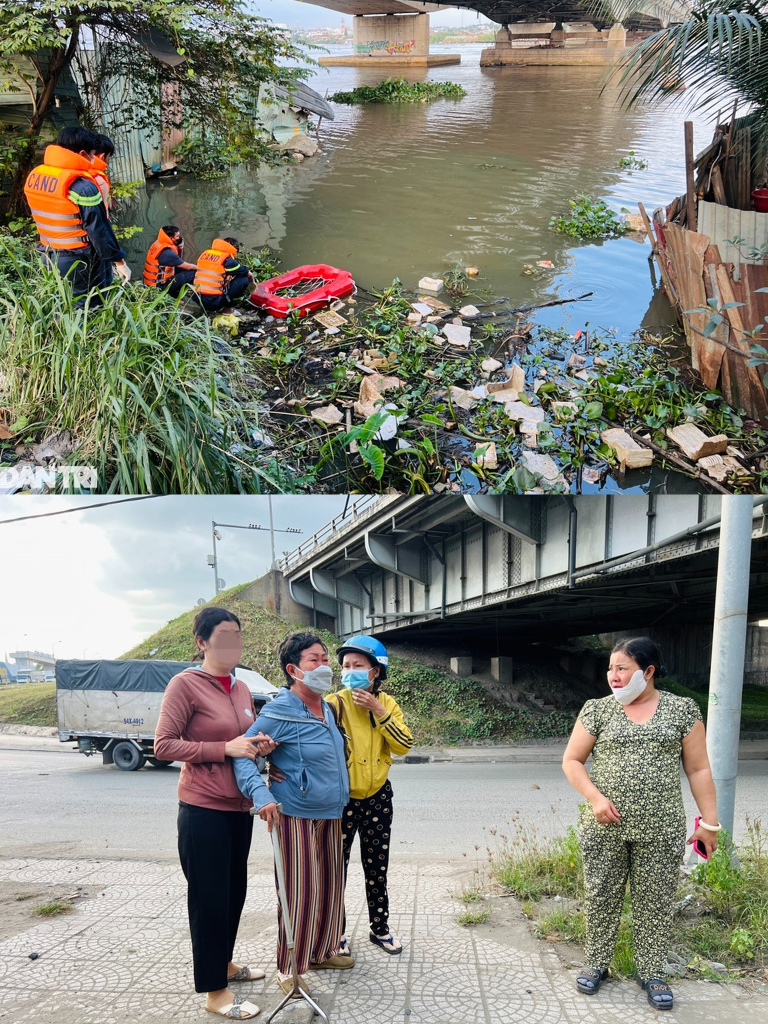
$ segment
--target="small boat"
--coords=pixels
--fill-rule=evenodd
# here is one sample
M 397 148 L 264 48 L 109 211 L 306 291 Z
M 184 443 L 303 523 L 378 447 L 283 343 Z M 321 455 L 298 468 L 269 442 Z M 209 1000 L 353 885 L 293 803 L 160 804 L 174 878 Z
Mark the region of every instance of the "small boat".
M 288 317 L 293 311 L 304 317 L 336 300 L 351 295 L 356 289 L 355 282 L 349 272 L 326 265 L 305 265 L 286 272 L 276 277 L 257 285 L 250 297 L 251 304 L 278 318 Z

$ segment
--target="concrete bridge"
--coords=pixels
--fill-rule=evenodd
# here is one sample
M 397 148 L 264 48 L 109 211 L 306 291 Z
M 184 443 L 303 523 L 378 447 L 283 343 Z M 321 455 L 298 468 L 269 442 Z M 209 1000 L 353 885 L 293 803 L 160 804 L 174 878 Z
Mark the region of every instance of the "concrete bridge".
M 451 4 L 422 3 L 417 0 L 308 0 L 315 4 L 353 16 L 353 56 L 320 58 L 320 63 L 326 66 L 371 66 L 393 64 L 430 66 L 460 62 L 459 54 L 429 54 L 429 13 L 452 7 L 475 11 L 500 25 L 494 44 L 481 53 L 481 66 L 512 64 L 611 64 L 623 48 L 671 21 L 683 21 L 689 10 L 687 0 L 650 0 L 643 15 L 634 15 L 622 24 L 607 16 L 600 17 L 582 0 L 456 0 Z
M 593 634 L 649 628 L 686 647 L 711 641 L 718 554 L 720 498 L 716 496 L 474 496 L 387 497 L 358 504 L 287 555 L 280 565 L 294 601 L 328 622 L 328 616 L 340 637 L 368 631 L 391 643 L 412 641 L 458 653 L 480 648 L 508 657 L 515 646 Z M 754 507 L 750 594 L 750 621 L 768 617 L 768 498 Z

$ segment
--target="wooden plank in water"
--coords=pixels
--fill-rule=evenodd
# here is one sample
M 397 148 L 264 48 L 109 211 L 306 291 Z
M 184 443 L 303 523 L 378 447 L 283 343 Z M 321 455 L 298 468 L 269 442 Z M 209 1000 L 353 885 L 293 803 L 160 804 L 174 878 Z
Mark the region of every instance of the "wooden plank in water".
M 703 281 L 704 256 L 710 244 L 709 236 L 692 232 L 671 223 L 665 226 L 665 236 L 670 276 L 677 291 L 679 306 L 694 368 L 700 370 L 699 340 L 710 315 L 706 313 L 688 313 L 691 309 L 706 307 L 706 293 Z

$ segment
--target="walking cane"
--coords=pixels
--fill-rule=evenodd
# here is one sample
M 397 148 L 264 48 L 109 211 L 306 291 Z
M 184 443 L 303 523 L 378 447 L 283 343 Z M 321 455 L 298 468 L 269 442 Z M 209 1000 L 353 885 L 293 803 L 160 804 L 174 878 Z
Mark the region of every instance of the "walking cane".
M 327 1024 L 329 1020 L 327 1016 L 304 989 L 300 985 L 295 953 L 295 943 L 293 929 L 289 911 L 287 898 L 279 829 L 278 825 L 273 825 L 271 833 L 279 899 L 281 907 L 291 970 L 293 987 L 276 1008 L 266 1019 L 266 1024 L 270 1024 L 279 1012 L 297 995 L 308 1003 L 316 1014 Z M 277 803 L 277 811 L 282 815 L 282 804 Z M 254 815 L 259 813 L 256 808 L 252 808 L 250 813 Z

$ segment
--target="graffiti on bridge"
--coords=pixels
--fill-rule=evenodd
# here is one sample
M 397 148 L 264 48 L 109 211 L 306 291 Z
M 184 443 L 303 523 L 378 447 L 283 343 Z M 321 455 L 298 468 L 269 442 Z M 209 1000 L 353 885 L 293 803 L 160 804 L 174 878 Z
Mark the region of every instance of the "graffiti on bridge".
M 367 43 L 355 44 L 355 53 L 386 53 L 390 55 L 405 54 L 409 54 L 413 52 L 416 44 L 415 39 L 399 41 L 384 40 L 374 41 Z

